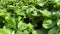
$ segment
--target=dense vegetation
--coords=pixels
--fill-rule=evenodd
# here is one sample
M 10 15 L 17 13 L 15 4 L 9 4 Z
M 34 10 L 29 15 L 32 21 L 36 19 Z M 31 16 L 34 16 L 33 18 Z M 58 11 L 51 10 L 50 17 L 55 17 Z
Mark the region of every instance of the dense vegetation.
M 0 34 L 60 34 L 60 0 L 0 0 Z

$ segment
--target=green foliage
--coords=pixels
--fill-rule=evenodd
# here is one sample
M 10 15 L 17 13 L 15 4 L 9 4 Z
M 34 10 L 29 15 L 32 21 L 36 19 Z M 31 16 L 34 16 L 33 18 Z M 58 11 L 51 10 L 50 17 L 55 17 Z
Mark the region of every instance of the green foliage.
M 0 0 L 0 34 L 60 34 L 60 0 Z
M 56 34 L 58 29 L 58 27 L 56 26 L 54 27 L 53 28 L 49 30 L 48 34 Z

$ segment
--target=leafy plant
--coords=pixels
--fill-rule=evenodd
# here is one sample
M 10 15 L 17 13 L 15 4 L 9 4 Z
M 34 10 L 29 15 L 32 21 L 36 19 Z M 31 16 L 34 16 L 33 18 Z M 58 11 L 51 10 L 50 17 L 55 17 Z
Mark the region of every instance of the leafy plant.
M 60 34 L 60 0 L 0 0 L 0 34 L 56 34 Z M 3 32 L 4 32 L 5 33 L 3 33 Z

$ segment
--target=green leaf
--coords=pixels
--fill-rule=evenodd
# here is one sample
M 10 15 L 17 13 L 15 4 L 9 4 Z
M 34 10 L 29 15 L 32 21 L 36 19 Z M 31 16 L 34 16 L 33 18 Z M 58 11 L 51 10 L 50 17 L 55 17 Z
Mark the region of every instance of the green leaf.
M 5 17 L 5 19 L 7 23 L 6 22 L 6 27 L 12 28 L 16 28 L 16 25 L 15 18 L 11 17 L 12 16 L 9 16 Z M 8 24 L 8 25 L 7 26 L 7 24 Z
M 54 27 L 48 31 L 48 34 L 56 34 L 58 30 L 58 27 L 56 26 Z
M 4 29 L 0 29 L 0 34 L 12 34 L 10 29 L 6 29 L 2 28 Z
M 32 34 L 44 34 L 44 32 L 40 30 L 33 30 Z
M 45 28 L 47 29 L 52 27 L 57 24 L 50 19 L 44 19 L 43 24 L 42 24 L 44 28 Z
M 47 2 L 44 0 L 35 0 L 35 3 L 41 6 L 42 6 Z
M 60 27 L 60 19 L 58 19 L 57 22 L 57 26 Z
M 23 23 L 22 21 L 18 23 L 18 27 L 21 32 L 21 30 L 25 30 L 25 29 L 29 31 L 30 33 L 33 29 L 33 25 L 29 23 L 30 24 Z
M 40 11 L 43 15 L 44 16 L 50 17 L 51 14 L 52 13 L 47 10 L 40 10 Z
M 60 28 L 58 29 L 56 34 L 60 34 Z

